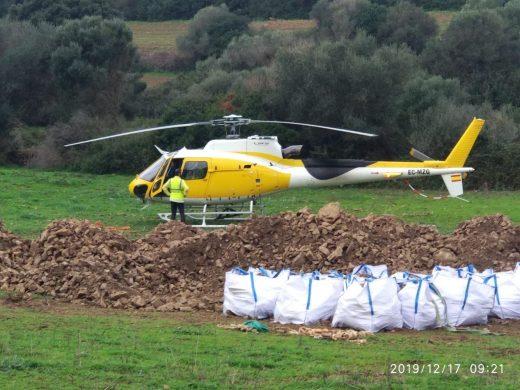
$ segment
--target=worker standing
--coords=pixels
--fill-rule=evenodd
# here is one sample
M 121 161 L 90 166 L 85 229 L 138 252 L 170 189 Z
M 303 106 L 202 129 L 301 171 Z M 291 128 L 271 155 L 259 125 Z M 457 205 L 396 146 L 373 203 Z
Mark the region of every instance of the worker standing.
M 162 189 L 170 198 L 171 210 L 171 221 L 176 219 L 177 208 L 179 210 L 181 222 L 185 223 L 184 197 L 188 194 L 189 188 L 185 181 L 181 177 L 181 171 L 178 167 L 175 171 L 174 177 L 169 179 L 163 186 Z

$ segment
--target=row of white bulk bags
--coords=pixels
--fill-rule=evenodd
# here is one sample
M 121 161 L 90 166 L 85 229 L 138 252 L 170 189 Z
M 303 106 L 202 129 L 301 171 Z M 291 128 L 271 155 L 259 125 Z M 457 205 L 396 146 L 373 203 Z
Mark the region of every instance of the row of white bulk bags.
M 239 268 L 235 268 L 225 274 L 223 314 L 232 313 L 238 316 L 243 316 L 261 319 L 272 316 L 279 293 L 284 287 L 290 272 L 289 270 L 282 270 L 278 273 L 262 269 L 250 268 L 246 271 Z
M 403 324 L 401 313 L 401 304 L 398 297 L 398 284 L 394 278 L 385 277 L 378 279 L 371 278 L 361 279 L 355 278 L 347 288 L 346 284 L 343 293 L 339 298 L 332 322 L 332 327 L 347 327 L 355 329 L 376 332 L 383 329 L 388 329 L 401 328 Z
M 372 266 L 364 264 L 355 268 L 354 273 L 346 276 L 336 273 L 322 275 L 317 272 L 310 274 L 291 274 L 287 269 L 279 272 L 250 268 L 247 272 L 236 268 L 226 274 L 224 313 L 231 312 L 237 315 L 258 318 L 266 318 L 274 314 L 274 320 L 281 323 L 310 324 L 333 318 L 333 326 L 342 326 L 371 331 L 404 327 L 420 330 L 448 325 L 455 326 L 481 324 L 486 323 L 488 315 L 492 314 L 502 318 L 520 318 L 520 262 L 515 271 L 495 273 L 490 269 L 480 273 L 471 265 L 458 269 L 437 265 L 432 272 L 433 277 L 402 272 L 397 273 L 388 278 L 387 266 Z
M 341 274 L 334 273 L 322 275 L 318 272 L 314 272 L 309 274 L 302 274 L 290 275 L 278 297 L 274 311 L 274 321 L 284 324 L 302 324 L 309 325 L 314 324 L 322 320 L 330 319 L 333 315 L 336 308 L 336 304 L 343 289 L 344 280 Z

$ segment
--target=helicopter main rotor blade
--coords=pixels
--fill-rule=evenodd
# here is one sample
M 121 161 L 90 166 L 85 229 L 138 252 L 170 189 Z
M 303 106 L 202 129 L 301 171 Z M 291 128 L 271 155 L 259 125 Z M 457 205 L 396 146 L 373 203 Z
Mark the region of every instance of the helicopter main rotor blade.
M 255 120 L 250 120 L 250 123 L 274 123 L 285 124 L 305 126 L 320 128 L 342 132 L 360 135 L 370 137 L 374 137 L 379 136 L 376 134 L 368 133 L 351 130 L 332 127 L 303 123 L 294 122 L 280 121 Z
M 117 134 L 78 142 L 65 145 L 65 147 L 68 147 L 87 143 L 114 138 L 120 137 L 128 135 L 148 132 L 166 129 L 197 126 L 206 125 L 212 125 L 212 122 L 193 122 L 195 123 L 190 123 L 171 125 L 150 128 L 135 130 Z

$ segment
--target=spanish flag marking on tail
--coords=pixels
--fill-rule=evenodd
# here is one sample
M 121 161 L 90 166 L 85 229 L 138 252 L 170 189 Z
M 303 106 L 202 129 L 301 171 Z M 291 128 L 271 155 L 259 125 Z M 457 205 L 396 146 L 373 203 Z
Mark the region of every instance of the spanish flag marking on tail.
M 451 181 L 454 182 L 461 182 L 462 180 L 462 175 L 460 174 L 455 174 L 451 175 Z

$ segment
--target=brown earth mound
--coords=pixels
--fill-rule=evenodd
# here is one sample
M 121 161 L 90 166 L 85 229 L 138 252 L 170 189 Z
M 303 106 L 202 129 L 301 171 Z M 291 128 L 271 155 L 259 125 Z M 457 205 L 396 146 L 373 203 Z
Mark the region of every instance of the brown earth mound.
M 513 269 L 516 261 L 520 261 L 520 227 L 501 215 L 474 218 L 461 224 L 452 235 L 441 235 L 434 227 L 408 224 L 390 216 L 370 216 L 360 219 L 340 211 L 339 204 L 329 204 L 313 215 L 306 208 L 296 213 L 288 212 L 273 216 L 253 218 L 239 225 L 229 225 L 225 230 L 205 231 L 174 221 L 162 224 L 144 238 L 132 241 L 119 234 L 87 221 L 64 220 L 51 223 L 38 239 L 32 241 L 21 239 L 0 228 L 0 289 L 13 291 L 28 296 L 32 293 L 44 294 L 68 301 L 90 303 L 104 307 L 129 308 L 166 311 L 203 309 L 220 310 L 225 272 L 234 266 L 263 266 L 276 269 L 287 267 L 297 271 L 328 270 L 335 269 L 347 273 L 360 263 L 387 264 L 392 271 L 430 271 L 435 264 L 458 266 L 473 263 L 479 270 L 490 266 L 497 270 Z

